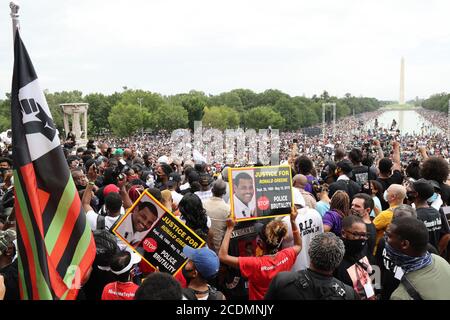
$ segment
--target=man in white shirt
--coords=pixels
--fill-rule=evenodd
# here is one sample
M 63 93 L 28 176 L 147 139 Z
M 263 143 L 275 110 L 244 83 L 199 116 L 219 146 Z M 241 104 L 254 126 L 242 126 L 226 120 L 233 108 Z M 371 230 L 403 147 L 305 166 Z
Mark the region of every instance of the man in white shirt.
M 253 179 L 249 174 L 245 172 L 240 172 L 233 180 L 233 192 L 234 190 L 233 198 L 234 214 L 236 219 L 248 218 L 256 216 L 256 201 L 254 195 L 255 193 Z
M 172 172 L 169 176 L 168 184 L 168 188 L 171 192 L 173 201 L 177 208 L 179 203 L 183 197 L 183 195 L 182 195 L 176 191 L 179 187 L 181 182 L 181 176 L 180 174 L 176 172 Z
M 94 211 L 90 204 L 92 196 L 93 182 L 89 182 L 83 194 L 82 200 L 82 204 L 83 208 L 86 213 L 86 218 L 92 231 L 101 230 L 107 230 L 112 231 L 119 222 L 122 217 L 121 210 L 123 210 L 122 203 L 122 199 L 119 193 L 114 192 L 110 192 L 105 198 L 105 204 L 104 208 L 106 215 L 99 214 Z M 117 245 L 122 249 L 127 247 L 126 243 L 122 241 L 119 237 L 115 237 L 117 238 Z
M 87 204 L 83 204 L 83 206 L 86 211 L 86 217 L 92 231 L 105 229 L 106 230 L 110 230 L 111 228 L 121 216 L 122 200 L 118 193 L 109 193 L 105 199 L 105 208 L 106 216 L 100 215 L 93 210 L 90 206 L 88 208 Z
M 308 268 L 310 264 L 310 259 L 308 252 L 311 241 L 316 235 L 323 232 L 323 225 L 322 218 L 319 212 L 314 209 L 307 207 L 303 196 L 297 188 L 293 188 L 293 196 L 294 204 L 298 211 L 298 214 L 296 219 L 296 223 L 299 227 L 302 240 L 302 249 L 298 255 L 291 271 L 295 271 L 304 270 Z M 288 233 L 282 244 L 282 248 L 292 247 L 294 244 L 292 230 L 289 216 L 287 216 L 282 219 L 288 227 Z
M 211 198 L 213 195 L 211 189 L 210 190 L 211 177 L 210 175 L 206 173 L 202 173 L 200 176 L 199 182 L 201 187 L 201 190 L 194 193 L 201 199 L 203 203 L 207 200 Z

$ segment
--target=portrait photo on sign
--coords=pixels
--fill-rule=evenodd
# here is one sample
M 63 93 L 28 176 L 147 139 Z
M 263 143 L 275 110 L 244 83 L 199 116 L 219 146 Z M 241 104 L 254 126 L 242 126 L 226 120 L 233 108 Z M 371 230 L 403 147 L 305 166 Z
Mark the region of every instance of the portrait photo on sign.
M 113 231 L 125 241 L 136 248 L 145 237 L 153 225 L 157 220 L 160 217 L 167 211 L 163 206 L 146 191 L 144 192 L 128 211 Z
M 232 210 L 234 214 L 234 218 L 237 220 L 256 217 L 256 208 L 255 185 L 254 170 L 250 169 L 244 170 L 231 170 L 231 179 L 233 195 L 232 196 Z
M 143 258 L 153 270 L 157 268 L 162 272 L 173 274 L 177 273 L 184 265 L 187 261 L 189 255 L 185 250 L 194 250 L 202 247 L 206 242 L 201 238 L 192 230 L 183 223 L 180 219 L 169 212 L 165 212 L 152 227 L 140 245 L 143 251 Z
M 230 195 L 230 206 L 232 218 L 236 221 L 263 219 L 290 214 L 292 205 L 292 183 L 290 167 L 286 166 L 269 166 L 265 167 L 243 168 L 231 168 L 229 172 Z

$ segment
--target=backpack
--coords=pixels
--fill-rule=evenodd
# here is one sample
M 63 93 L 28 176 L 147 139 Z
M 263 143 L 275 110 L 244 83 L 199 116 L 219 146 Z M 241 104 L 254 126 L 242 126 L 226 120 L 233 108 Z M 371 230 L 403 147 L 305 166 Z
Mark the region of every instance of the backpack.
M 208 300 L 224 300 L 224 295 L 219 291 L 215 288 L 208 285 L 208 293 L 209 293 L 207 301 Z M 198 300 L 196 296 L 196 291 L 190 288 L 183 288 L 183 294 L 187 300 Z
M 346 285 L 337 279 L 333 278 L 332 282 L 325 286 L 320 283 L 316 280 L 309 274 L 308 270 L 302 270 L 298 272 L 294 281 L 294 285 L 300 290 L 305 292 L 309 294 L 308 300 L 352 300 L 352 295 L 349 295 L 346 289 Z
M 96 226 L 96 230 L 106 230 L 105 221 L 106 216 L 100 215 L 98 213 L 97 217 Z M 117 225 L 118 223 L 121 219 L 123 215 L 119 215 L 118 219 L 114 222 L 114 223 L 109 229 L 109 230 L 112 234 L 114 232 L 112 232 Z
M 355 182 L 352 180 L 340 180 L 334 183 L 340 187 L 335 190 L 336 191 L 341 190 L 346 192 L 349 196 L 351 202 L 352 200 L 354 195 L 360 192 L 361 191 L 361 187 Z

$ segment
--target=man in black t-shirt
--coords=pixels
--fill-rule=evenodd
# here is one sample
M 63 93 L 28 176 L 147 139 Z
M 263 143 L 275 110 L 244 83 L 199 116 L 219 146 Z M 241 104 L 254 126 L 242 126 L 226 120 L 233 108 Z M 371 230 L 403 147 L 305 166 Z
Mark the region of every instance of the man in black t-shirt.
M 427 200 L 433 196 L 434 192 L 434 188 L 430 181 L 424 179 L 420 179 L 412 184 L 412 189 L 411 195 L 414 199 L 414 203 L 416 208 L 417 218 L 422 221 L 423 221 L 427 228 L 429 233 L 429 243 L 438 249 L 438 244 L 440 239 L 441 227 L 442 223 L 441 218 L 439 211 L 434 208 L 429 206 Z
M 310 266 L 307 270 L 303 270 L 296 272 L 281 272 L 277 274 L 270 284 L 267 292 L 265 296 L 265 300 L 353 300 L 357 299 L 356 294 L 352 287 L 333 277 L 333 272 L 340 264 L 345 252 L 345 248 L 343 242 L 333 232 L 317 234 L 312 240 L 308 252 L 310 259 Z
M 363 157 L 362 150 L 354 148 L 349 152 L 348 157 L 352 163 L 353 167 L 351 179 L 359 184 L 361 187 L 368 182 L 369 179 L 374 180 L 377 178 L 375 173 L 366 166 L 361 164 Z
M 336 173 L 337 177 L 338 175 L 337 181 L 332 183 L 329 187 L 329 196 L 331 199 L 336 191 L 340 190 L 345 191 L 349 196 L 351 200 L 354 195 L 361 191 L 361 186 L 349 178 L 351 174 L 353 167 L 352 163 L 348 160 L 342 160 L 335 165 L 337 166 Z

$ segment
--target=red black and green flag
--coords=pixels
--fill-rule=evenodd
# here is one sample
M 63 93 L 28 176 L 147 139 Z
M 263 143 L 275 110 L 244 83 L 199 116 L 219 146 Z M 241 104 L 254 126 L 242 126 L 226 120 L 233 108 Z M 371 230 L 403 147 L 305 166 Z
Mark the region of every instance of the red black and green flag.
M 95 257 L 95 242 L 81 206 L 81 202 L 69 170 L 51 114 L 44 95 L 39 85 L 37 75 L 17 29 L 14 44 L 14 65 L 11 100 L 13 159 L 14 163 L 15 209 L 17 224 L 17 233 L 20 298 L 37 300 L 50 299 L 76 299 L 81 282 L 88 274 Z

